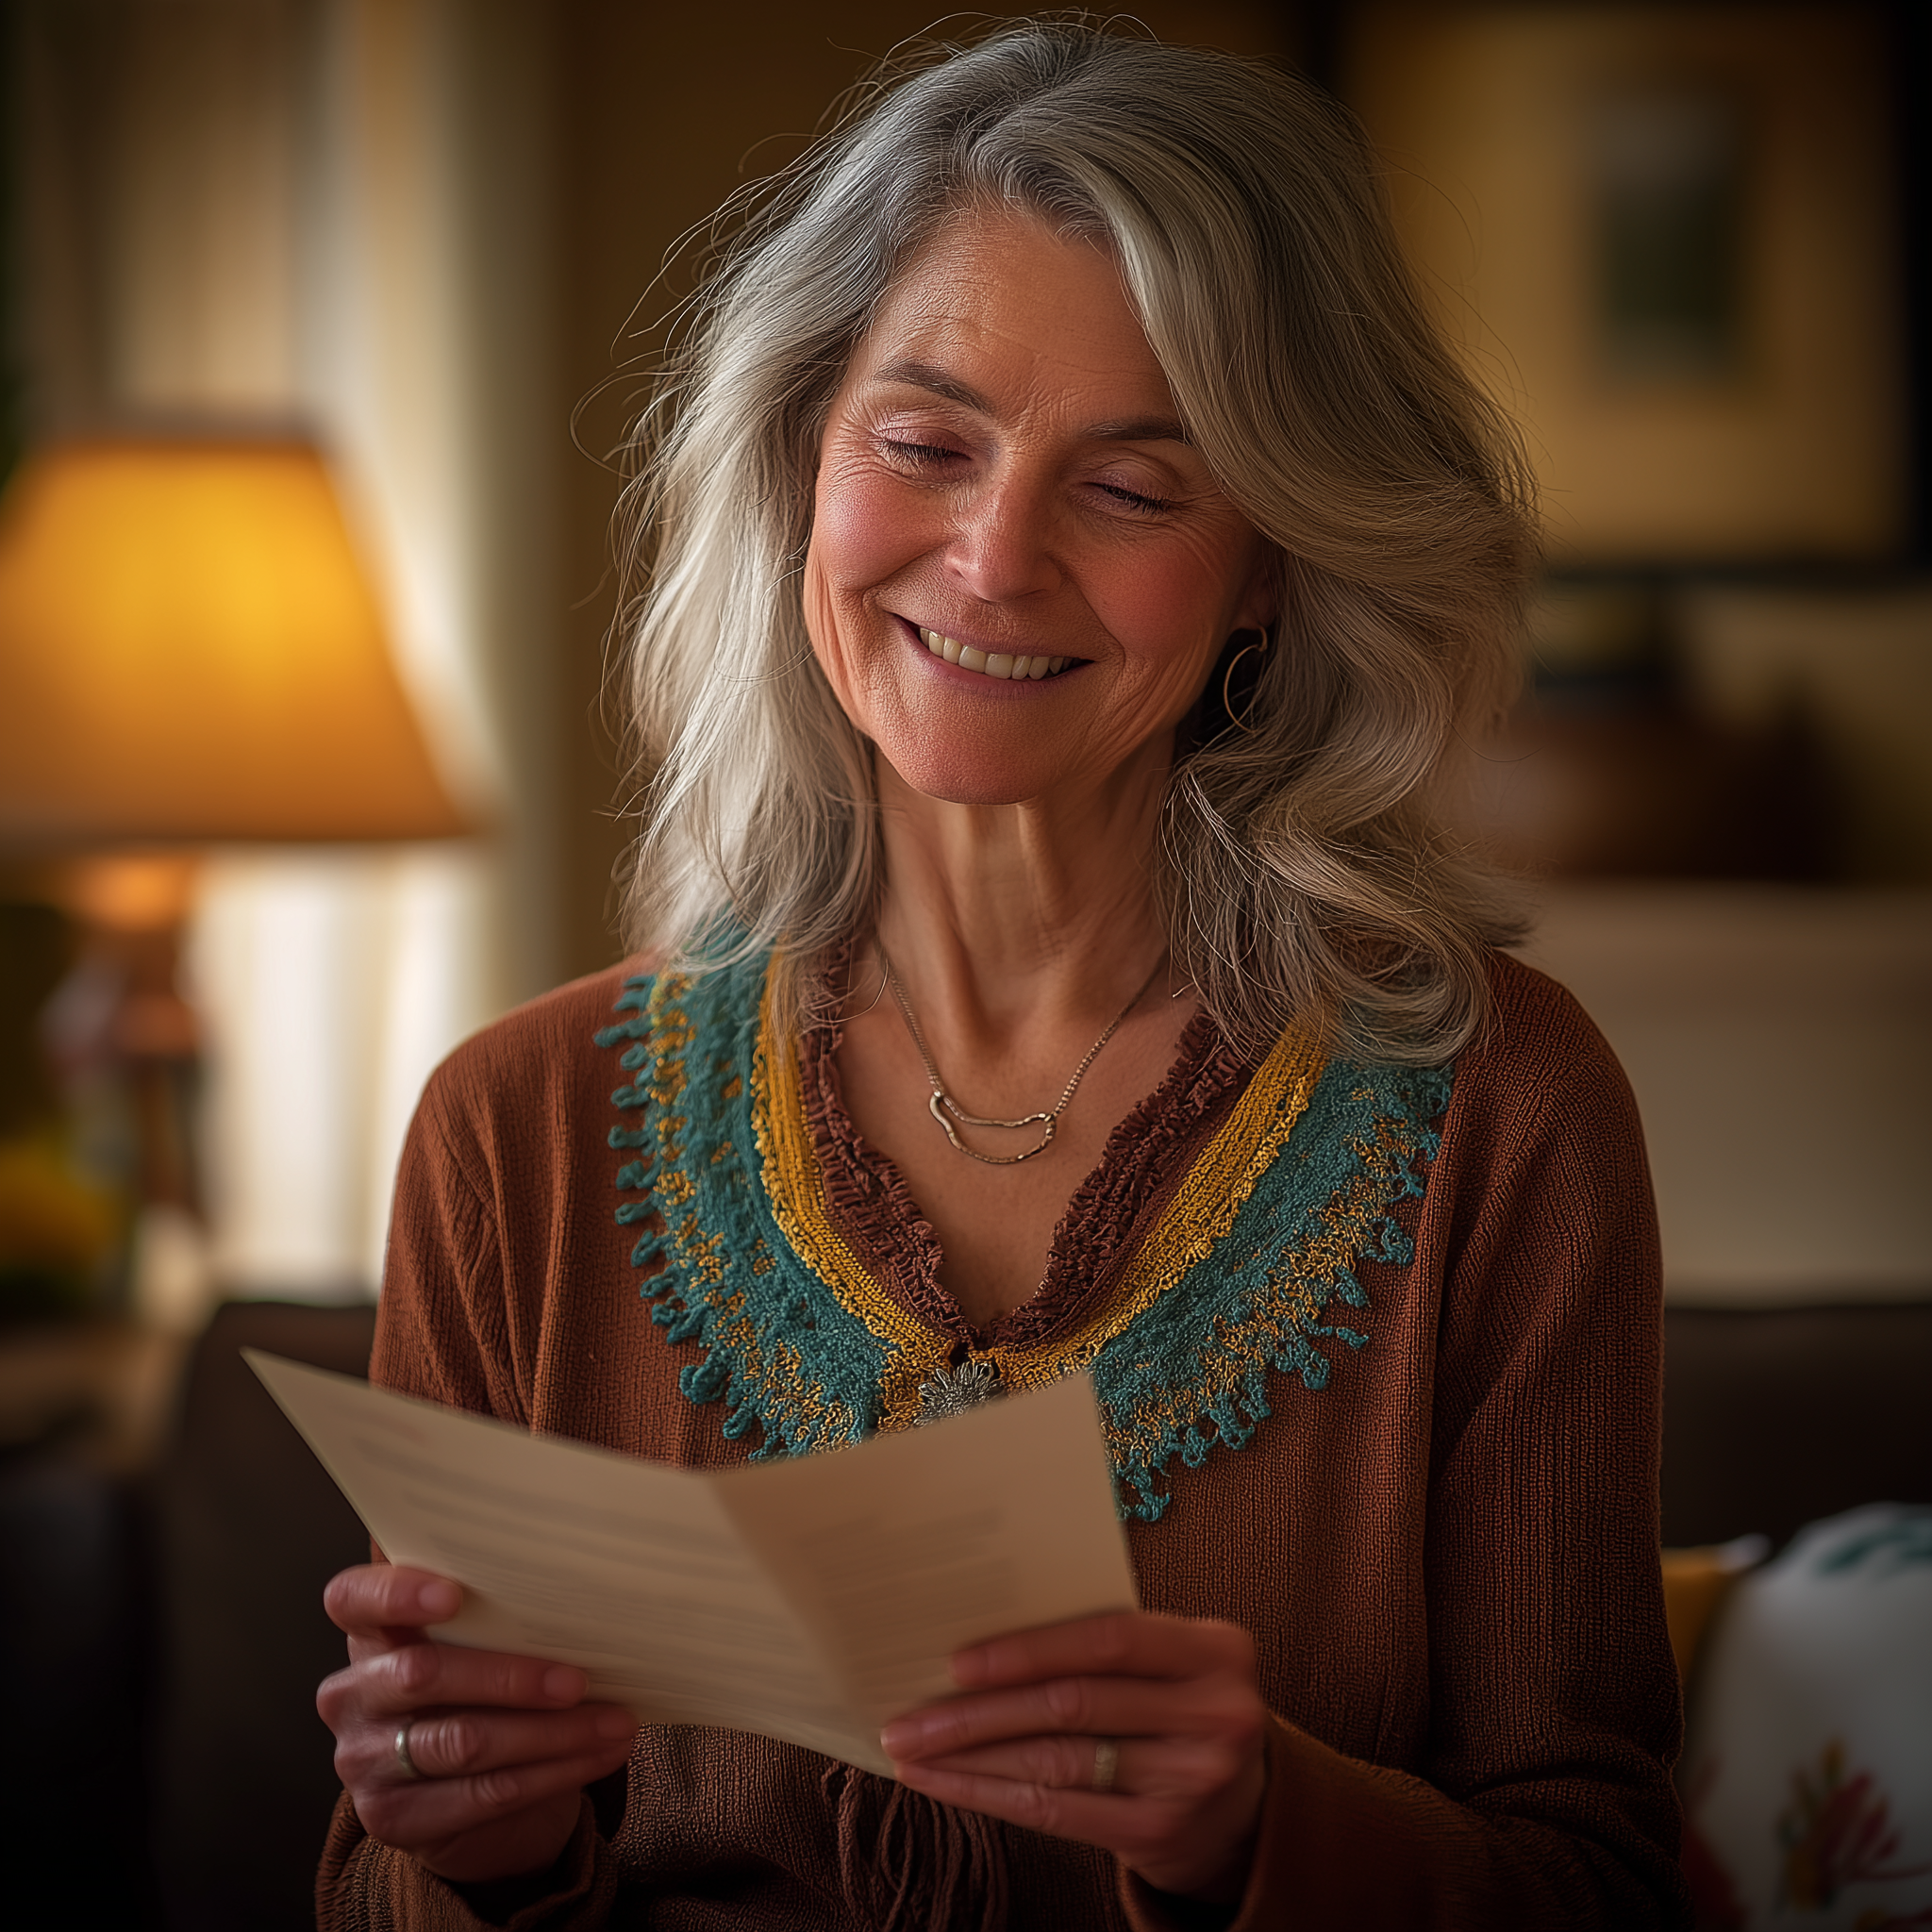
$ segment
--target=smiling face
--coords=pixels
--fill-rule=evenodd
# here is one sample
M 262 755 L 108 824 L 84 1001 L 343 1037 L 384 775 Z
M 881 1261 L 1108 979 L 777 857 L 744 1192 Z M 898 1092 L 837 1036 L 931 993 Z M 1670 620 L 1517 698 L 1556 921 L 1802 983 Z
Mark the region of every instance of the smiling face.
M 1108 254 L 1015 213 L 958 216 L 903 275 L 856 351 L 824 428 L 803 604 L 815 653 L 846 713 L 914 791 L 967 805 L 1014 804 L 1169 762 L 1174 726 L 1191 707 L 1227 637 L 1274 619 L 1266 547 L 1185 439 L 1168 384 Z

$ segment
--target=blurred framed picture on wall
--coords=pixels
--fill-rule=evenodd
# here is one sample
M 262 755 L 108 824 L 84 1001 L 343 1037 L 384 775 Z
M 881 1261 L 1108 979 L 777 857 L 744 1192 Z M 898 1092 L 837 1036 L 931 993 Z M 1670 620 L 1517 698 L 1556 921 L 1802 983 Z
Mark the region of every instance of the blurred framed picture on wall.
M 1570 568 L 1883 562 L 1899 555 L 1908 536 L 1910 464 L 1894 93 L 1884 9 L 1860 4 L 1571 6 L 1451 0 L 1369 0 L 1354 13 L 1341 83 L 1389 165 L 1389 192 L 1405 243 L 1483 381 L 1523 422 L 1542 485 L 1552 562 Z

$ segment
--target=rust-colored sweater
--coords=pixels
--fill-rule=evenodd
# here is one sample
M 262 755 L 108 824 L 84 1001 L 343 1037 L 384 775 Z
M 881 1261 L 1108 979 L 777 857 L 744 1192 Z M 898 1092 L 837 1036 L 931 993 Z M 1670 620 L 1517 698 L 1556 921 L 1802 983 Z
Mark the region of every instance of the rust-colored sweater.
M 1172 1464 L 1165 1514 L 1127 1532 L 1145 1606 L 1238 1622 L 1255 1635 L 1272 1724 L 1265 1817 L 1239 1926 L 1553 1929 L 1685 1924 L 1670 1764 L 1678 1741 L 1677 1687 L 1664 1625 L 1656 1539 L 1660 1322 L 1655 1218 L 1634 1103 L 1607 1048 L 1567 993 L 1500 956 L 1488 1033 L 1461 1058 L 1424 1191 L 1393 1209 L 1414 1248 L 1407 1265 L 1357 1258 L 1364 1346 L 1340 1350 L 1324 1388 L 1278 1374 L 1252 1439 Z M 724 1436 L 722 1403 L 687 1400 L 677 1378 L 704 1351 L 672 1335 L 638 1290 L 631 1232 L 613 1224 L 613 1056 L 592 1045 L 625 981 L 620 969 L 546 995 L 465 1044 L 429 1082 L 400 1171 L 373 1374 L 387 1386 L 647 1457 L 704 1468 L 741 1461 L 758 1435 Z M 577 1832 L 540 1897 L 455 1890 L 362 1832 L 345 1795 L 327 1843 L 317 1893 L 323 1929 L 520 1927 L 834 1928 L 944 1924 L 1056 1932 L 1196 1924 L 1091 1848 L 960 1815 L 790 1744 L 735 1733 L 654 1726 L 639 1733 L 621 1789 L 587 1795 Z M 940 1322 L 917 1220 L 872 1185 L 891 1169 L 855 1145 L 824 1040 L 805 1054 L 816 1145 L 855 1247 L 901 1277 L 893 1292 Z M 1209 1051 L 1108 1153 L 1135 1184 L 1085 1190 L 1087 1220 L 1136 1240 L 1246 1075 L 1217 1077 Z M 1080 1268 L 1062 1268 L 1058 1294 L 1080 1293 Z

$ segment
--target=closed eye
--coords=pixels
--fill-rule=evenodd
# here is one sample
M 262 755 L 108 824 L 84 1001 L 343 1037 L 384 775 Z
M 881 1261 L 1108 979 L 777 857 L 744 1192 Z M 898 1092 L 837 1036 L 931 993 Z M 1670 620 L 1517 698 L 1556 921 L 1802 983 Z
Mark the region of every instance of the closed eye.
M 916 462 L 932 462 L 951 460 L 958 456 L 960 452 L 945 447 L 886 438 L 883 446 L 901 458 Z
M 1150 496 L 1114 484 L 1099 483 L 1093 486 L 1109 498 L 1138 512 L 1151 515 L 1164 512 L 1174 508 L 1171 500 Z

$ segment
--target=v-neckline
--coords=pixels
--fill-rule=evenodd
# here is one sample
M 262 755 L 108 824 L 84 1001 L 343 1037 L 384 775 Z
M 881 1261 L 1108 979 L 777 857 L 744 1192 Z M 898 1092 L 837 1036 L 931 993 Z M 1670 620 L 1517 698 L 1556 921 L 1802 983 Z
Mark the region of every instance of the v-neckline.
M 1166 1076 L 1110 1133 L 1098 1163 L 1076 1189 L 1052 1236 L 1043 1278 L 1033 1295 L 982 1328 L 974 1328 L 939 1274 L 944 1257 L 937 1232 L 924 1217 L 897 1163 L 863 1137 L 845 1105 L 837 1057 L 843 1028 L 835 1017 L 809 1024 L 799 1039 L 802 1096 L 824 1187 L 826 1212 L 840 1235 L 887 1292 L 916 1319 L 965 1348 L 1041 1346 L 1077 1321 L 1129 1262 L 1201 1150 L 1224 1120 L 1254 1069 L 1203 1012 L 1184 1028 Z M 824 982 L 843 984 L 843 952 L 825 962 Z M 808 1010 L 835 1012 L 836 1003 L 809 1001 Z

